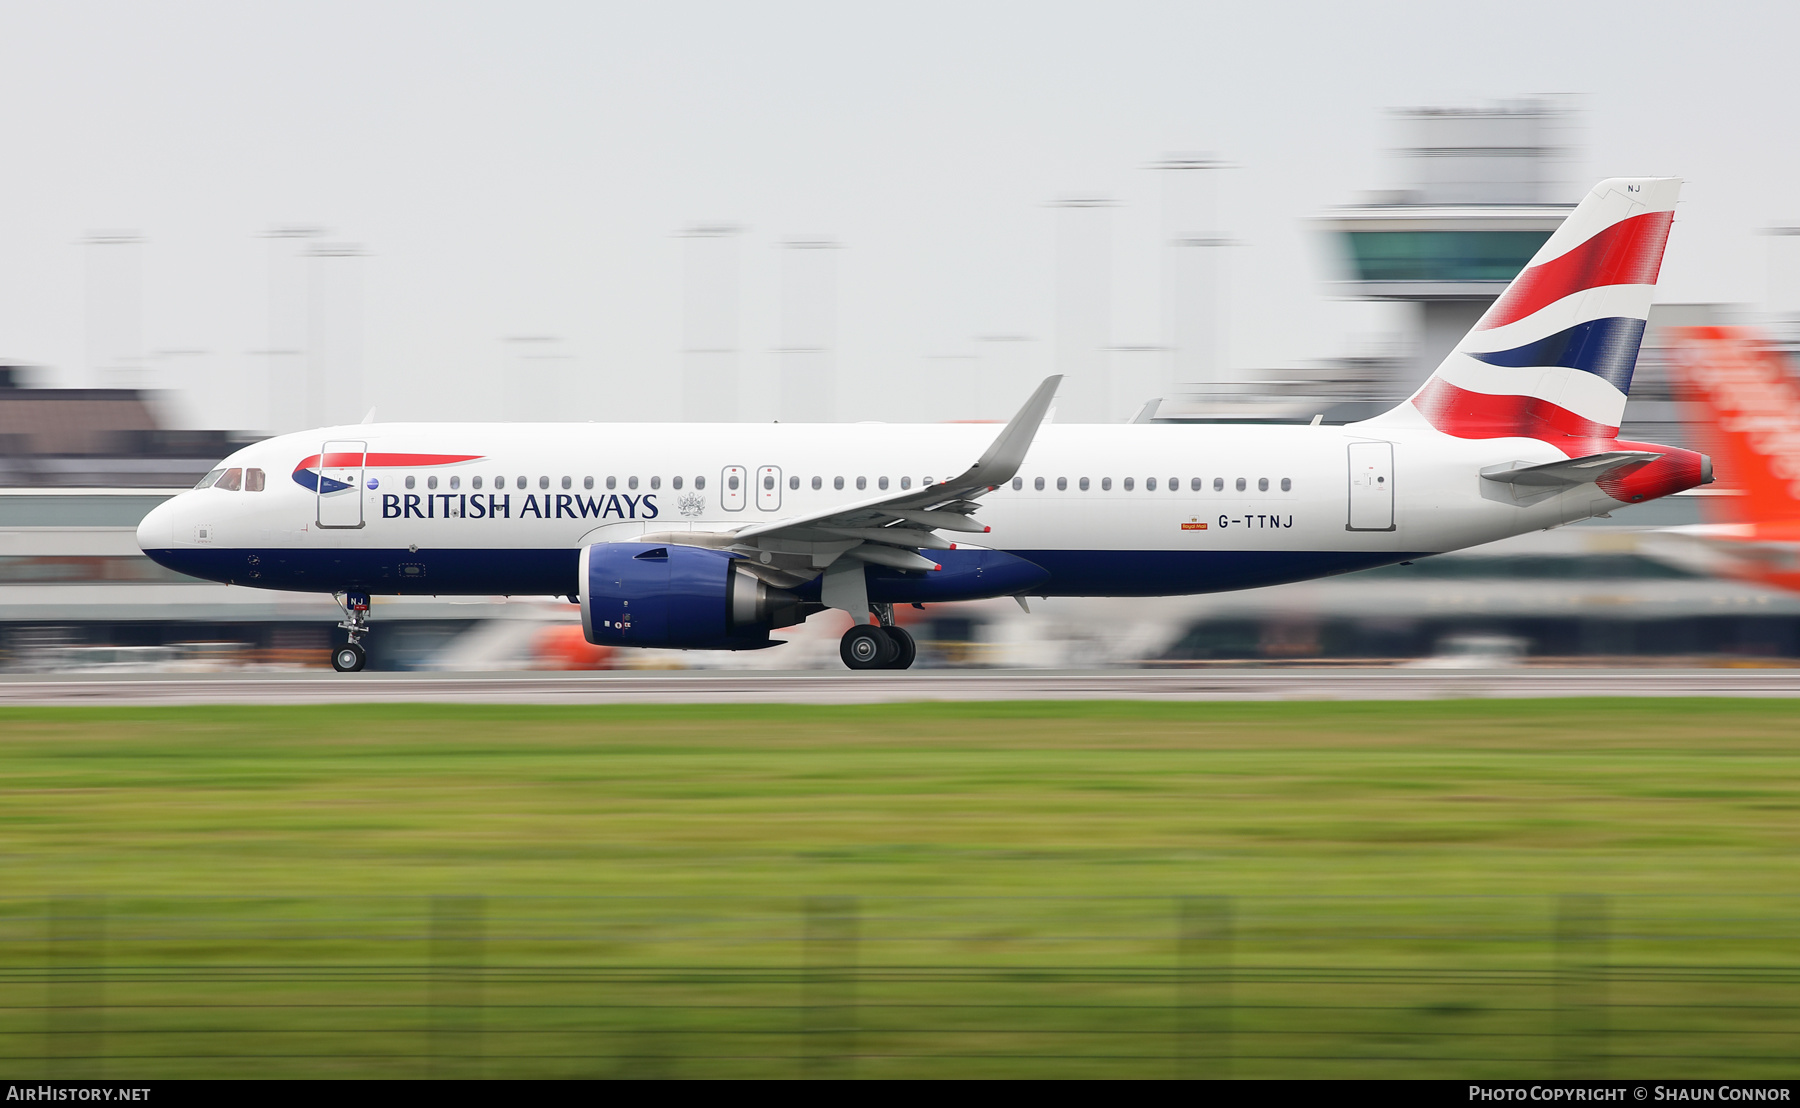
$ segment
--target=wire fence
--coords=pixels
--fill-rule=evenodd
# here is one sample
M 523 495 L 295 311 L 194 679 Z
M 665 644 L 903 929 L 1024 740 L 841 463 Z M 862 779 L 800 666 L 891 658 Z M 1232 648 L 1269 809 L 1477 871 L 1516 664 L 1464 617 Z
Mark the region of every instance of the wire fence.
M 1572 897 L 803 898 L 61 898 L 0 900 L 0 1060 L 17 1077 L 1194 1076 L 1624 1077 L 1640 1074 L 1792 1078 L 1800 1055 L 1800 900 L 1788 897 Z

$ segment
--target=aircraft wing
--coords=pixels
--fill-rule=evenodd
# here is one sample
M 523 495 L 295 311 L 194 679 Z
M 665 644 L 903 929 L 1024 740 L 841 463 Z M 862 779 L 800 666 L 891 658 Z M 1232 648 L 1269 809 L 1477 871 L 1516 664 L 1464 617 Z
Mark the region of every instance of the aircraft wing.
M 937 564 L 915 552 L 924 549 L 950 549 L 951 543 L 934 533 L 938 530 L 980 534 L 990 529 L 973 518 L 978 498 L 1015 477 L 1052 402 L 1062 377 L 1046 378 L 985 451 L 969 468 L 955 477 L 914 490 L 904 490 L 855 503 L 753 525 L 718 538 L 719 545 L 785 554 L 810 554 L 817 569 L 843 555 L 893 568 L 930 570 Z
M 1663 455 L 1655 452 L 1622 450 L 1613 451 L 1537 465 L 1514 463 L 1483 468 L 1480 472 L 1482 478 L 1504 484 L 1539 487 L 1575 486 L 1596 481 L 1621 469 L 1654 461 Z

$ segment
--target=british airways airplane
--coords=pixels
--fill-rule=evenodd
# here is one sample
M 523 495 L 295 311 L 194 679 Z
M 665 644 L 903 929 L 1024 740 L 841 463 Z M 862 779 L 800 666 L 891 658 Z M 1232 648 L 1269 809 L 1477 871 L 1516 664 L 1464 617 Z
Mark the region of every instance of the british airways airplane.
M 375 424 L 333 427 L 267 439 L 235 453 L 193 488 L 151 511 L 138 530 L 139 545 L 156 563 L 196 577 L 243 586 L 332 593 L 344 609 L 348 643 L 332 652 L 336 670 L 361 670 L 371 594 L 563 595 L 578 603 L 588 640 L 612 646 L 743 650 L 780 645 L 769 633 L 831 608 L 853 616 L 839 653 L 850 669 L 907 669 L 915 644 L 892 620 L 892 606 L 1010 596 L 1153 596 L 1232 590 L 1308 579 L 1424 557 L 1587 518 L 1711 481 L 1711 460 L 1692 451 L 1616 438 L 1681 184 L 1673 178 L 1619 178 L 1597 184 L 1419 391 L 1383 416 L 1344 426 L 1046 425 L 1059 378 L 1048 378 L 1001 431 L 970 425 Z

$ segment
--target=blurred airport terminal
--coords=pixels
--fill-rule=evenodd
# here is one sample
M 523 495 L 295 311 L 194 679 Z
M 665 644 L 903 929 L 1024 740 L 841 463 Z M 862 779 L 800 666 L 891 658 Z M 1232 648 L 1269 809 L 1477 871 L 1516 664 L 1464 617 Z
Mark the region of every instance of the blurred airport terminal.
M 1059 421 L 1356 422 L 1405 399 L 1556 227 L 1584 186 L 1572 178 L 1571 112 L 1552 101 L 1520 101 L 1479 108 L 1410 110 L 1394 114 L 1402 189 L 1361 193 L 1346 179 L 1343 207 L 1293 215 L 1314 231 L 1335 268 L 1312 275 L 1335 296 L 1406 313 L 1410 329 L 1387 347 L 1313 364 L 1236 371 L 1222 364 L 1223 284 L 1232 244 L 1215 182 L 1230 166 L 1210 157 L 1172 157 L 1157 165 L 1167 184 L 1165 263 L 1166 343 L 1155 348 L 1113 346 L 1090 281 L 1105 202 L 1072 198 L 1057 204 L 1056 333 L 1048 344 L 992 335 L 956 408 L 934 418 L 1002 419 L 1044 372 L 1068 373 Z M 1708 487 L 1603 518 L 1412 564 L 1250 592 L 1151 600 L 990 601 L 909 611 L 922 665 L 1004 667 L 1159 666 L 1341 662 L 1449 666 L 1633 664 L 1794 665 L 1800 658 L 1800 595 L 1710 576 L 1660 530 L 1704 522 Z M 270 432 L 357 418 L 356 360 L 312 348 L 343 339 L 300 326 L 244 371 L 232 397 L 268 397 L 254 375 L 303 375 L 302 403 L 275 414 L 272 403 L 212 404 L 221 385 L 151 379 L 127 328 L 100 321 L 91 378 L 134 387 L 43 388 L 36 367 L 0 368 L 0 667 L 15 673 L 184 671 L 323 666 L 338 611 L 331 598 L 235 588 L 181 578 L 139 555 L 133 529 L 148 510 L 205 474 L 222 455 Z M 624 657 L 584 643 L 575 606 L 548 598 L 375 598 L 371 669 L 834 668 L 841 614 L 818 615 L 778 650 L 738 655 L 652 651 Z M 685 418 L 843 419 L 831 402 L 855 367 L 835 364 L 829 350 L 834 242 L 822 238 L 786 243 L 782 277 L 796 298 L 783 312 L 775 412 L 745 403 L 730 338 L 712 335 L 708 305 L 721 297 L 712 255 L 731 247 L 731 227 L 695 227 L 682 236 L 689 276 L 683 392 Z M 1768 304 L 1658 304 L 1637 367 L 1623 437 L 1695 446 L 1671 369 L 1671 329 L 1702 325 L 1756 326 L 1785 357 L 1800 345 L 1800 315 L 1774 280 Z M 534 383 L 562 371 L 552 339 L 513 340 L 506 415 L 543 418 Z M 301 267 L 343 266 L 356 255 L 298 230 L 270 236 Z M 1770 229 L 1771 273 L 1793 269 L 1800 236 Z M 124 235 L 83 245 L 103 261 L 135 241 Z M 298 281 L 303 296 L 346 296 L 328 280 Z M 90 288 L 90 317 L 109 311 L 105 281 Z M 260 428 L 225 427 L 231 419 L 261 418 Z

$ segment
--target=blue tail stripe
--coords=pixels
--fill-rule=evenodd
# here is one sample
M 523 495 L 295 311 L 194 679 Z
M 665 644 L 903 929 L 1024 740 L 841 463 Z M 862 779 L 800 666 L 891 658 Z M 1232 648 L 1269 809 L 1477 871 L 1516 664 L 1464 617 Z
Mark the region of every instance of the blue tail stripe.
M 1537 341 L 1508 350 L 1470 354 L 1474 358 L 1493 365 L 1518 368 L 1560 366 L 1592 373 L 1613 385 L 1622 393 L 1628 393 L 1645 325 L 1645 320 L 1626 317 L 1609 317 L 1582 323 Z

